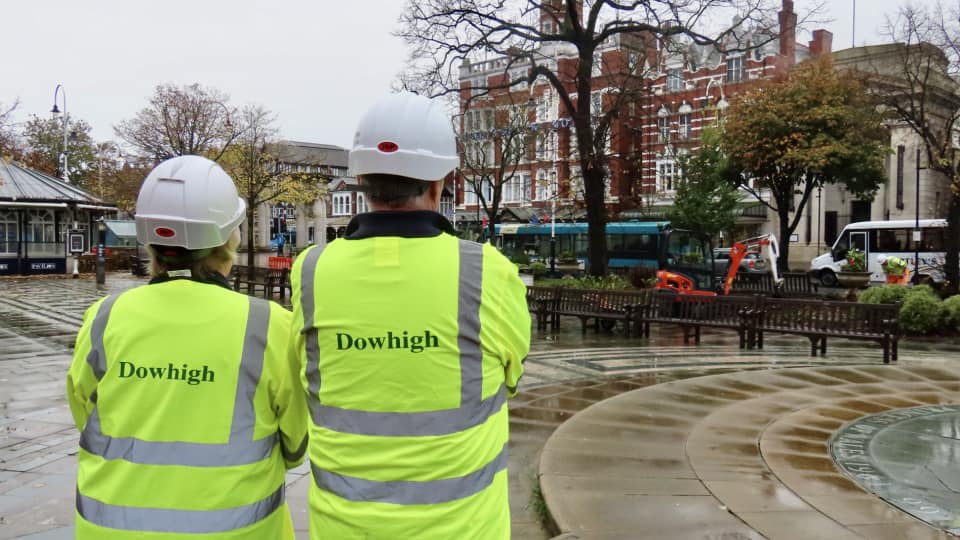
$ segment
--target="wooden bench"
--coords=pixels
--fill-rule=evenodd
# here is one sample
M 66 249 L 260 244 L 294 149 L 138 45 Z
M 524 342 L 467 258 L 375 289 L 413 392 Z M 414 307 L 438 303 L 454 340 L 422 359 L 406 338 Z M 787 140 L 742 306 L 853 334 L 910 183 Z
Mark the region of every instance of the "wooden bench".
M 559 297 L 560 287 L 548 287 L 528 286 L 526 296 L 529 310 L 536 320 L 536 326 L 538 330 L 546 330 L 548 324 L 552 326 L 552 320 L 555 315 L 555 305 Z
M 817 356 L 818 348 L 822 357 L 826 352 L 827 337 L 832 337 L 876 341 L 882 346 L 884 362 L 897 361 L 900 332 L 898 320 L 900 304 L 865 304 L 852 302 L 773 298 L 763 298 L 756 322 L 757 347 L 763 348 L 764 333 L 771 332 L 805 336 L 811 341 L 811 356 Z
M 738 273 L 731 287 L 731 294 L 760 294 L 772 296 L 793 297 L 815 297 L 818 293 L 818 286 L 806 272 L 785 272 L 779 276 L 784 280 L 778 289 L 775 284 L 771 273 L 758 274 Z
M 668 290 L 657 290 L 649 303 L 638 306 L 635 318 L 638 326 L 638 336 L 650 338 L 650 323 L 654 322 L 679 325 L 683 329 L 684 344 L 688 344 L 692 336 L 696 345 L 700 343 L 701 330 L 703 326 L 737 330 L 740 348 L 753 348 L 755 340 L 755 320 L 760 297 L 739 295 L 727 296 L 708 296 L 683 294 Z
M 260 293 L 266 298 L 270 298 L 277 294 L 281 300 L 292 290 L 289 278 L 289 269 L 282 268 L 278 269 L 255 267 L 253 278 L 249 278 L 247 266 L 235 267 L 232 273 L 233 289 L 238 292 L 243 289 L 248 295 L 255 296 Z
M 559 329 L 559 316 L 572 316 L 580 319 L 582 332 L 586 333 L 587 323 L 593 319 L 595 332 L 598 332 L 601 326 L 608 330 L 612 330 L 618 321 L 623 322 L 625 334 L 629 336 L 631 332 L 633 317 L 636 306 L 648 301 L 651 289 L 635 290 L 615 290 L 560 288 L 559 293 L 554 303 L 553 315 L 551 321 L 553 330 Z

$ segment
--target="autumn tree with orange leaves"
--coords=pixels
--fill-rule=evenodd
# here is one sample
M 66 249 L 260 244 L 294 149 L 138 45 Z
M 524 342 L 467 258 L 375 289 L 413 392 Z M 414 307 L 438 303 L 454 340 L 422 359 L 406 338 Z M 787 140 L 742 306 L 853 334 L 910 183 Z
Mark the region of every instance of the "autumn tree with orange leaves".
M 875 105 L 858 78 L 850 73 L 836 71 L 829 58 L 825 57 L 797 65 L 782 79 L 763 82 L 752 90 L 737 97 L 731 105 L 725 127 L 724 148 L 737 172 L 740 185 L 777 214 L 779 223 L 779 269 L 787 270 L 791 235 L 798 225 L 813 192 L 823 185 L 838 184 L 857 196 L 871 199 L 884 178 L 884 161 L 887 154 L 889 136 Z

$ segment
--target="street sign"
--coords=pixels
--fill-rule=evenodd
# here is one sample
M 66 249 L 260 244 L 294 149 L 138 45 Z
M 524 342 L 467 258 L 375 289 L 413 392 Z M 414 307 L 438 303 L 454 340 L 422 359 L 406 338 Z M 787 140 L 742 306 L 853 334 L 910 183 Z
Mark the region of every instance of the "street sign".
M 68 249 L 71 254 L 76 255 L 84 253 L 85 249 L 84 233 L 79 230 L 70 230 L 68 236 Z

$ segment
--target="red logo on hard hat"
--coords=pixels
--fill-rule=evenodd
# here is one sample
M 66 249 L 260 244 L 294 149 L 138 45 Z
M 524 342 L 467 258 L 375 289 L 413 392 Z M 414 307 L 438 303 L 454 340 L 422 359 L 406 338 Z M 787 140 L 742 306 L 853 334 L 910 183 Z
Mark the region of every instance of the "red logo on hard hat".
M 387 153 L 391 153 L 396 152 L 399 148 L 397 144 L 393 142 L 388 141 L 384 141 L 379 143 L 378 148 L 381 152 Z
M 170 228 L 164 227 L 157 227 L 154 232 L 158 236 L 164 238 L 171 238 L 176 236 L 176 232 Z

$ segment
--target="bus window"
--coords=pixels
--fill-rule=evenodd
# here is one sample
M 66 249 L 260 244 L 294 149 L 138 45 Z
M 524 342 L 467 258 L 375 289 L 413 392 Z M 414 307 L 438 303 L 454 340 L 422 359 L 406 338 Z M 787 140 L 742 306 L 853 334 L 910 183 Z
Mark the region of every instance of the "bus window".
M 863 251 L 867 251 L 867 231 L 856 231 L 849 234 L 851 246 L 853 249 L 857 249 Z
M 841 260 L 845 259 L 849 246 L 849 232 L 843 231 L 837 240 L 832 249 L 834 260 Z
M 942 252 L 946 251 L 946 228 L 926 228 L 922 230 L 920 251 L 925 252 Z
M 898 229 L 883 229 L 877 231 L 877 242 L 874 246 L 873 252 L 900 252 L 912 250 L 911 230 L 900 228 Z
M 620 251 L 624 249 L 624 241 L 625 237 L 621 235 L 614 235 L 608 234 L 606 237 L 608 251 Z

